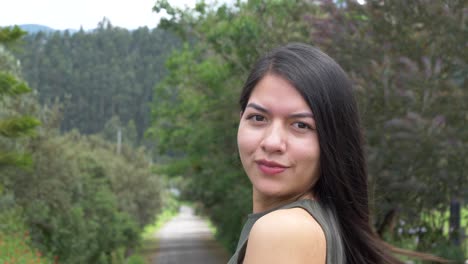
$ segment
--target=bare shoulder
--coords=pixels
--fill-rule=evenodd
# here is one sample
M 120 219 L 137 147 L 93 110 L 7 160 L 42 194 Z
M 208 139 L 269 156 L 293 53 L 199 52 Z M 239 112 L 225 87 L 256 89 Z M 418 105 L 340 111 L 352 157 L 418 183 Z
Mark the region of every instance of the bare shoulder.
M 306 211 L 300 208 L 292 208 L 274 211 L 260 218 L 253 226 L 249 236 L 244 263 L 244 264 L 261 263 L 290 263 L 294 264 L 305 263 L 324 264 L 326 259 L 326 242 L 325 235 L 319 223 Z

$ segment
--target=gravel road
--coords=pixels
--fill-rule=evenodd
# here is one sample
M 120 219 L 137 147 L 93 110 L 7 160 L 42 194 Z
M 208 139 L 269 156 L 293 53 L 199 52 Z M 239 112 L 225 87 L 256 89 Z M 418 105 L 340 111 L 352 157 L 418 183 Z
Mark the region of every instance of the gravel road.
M 179 215 L 167 223 L 157 234 L 159 242 L 156 256 L 151 264 L 223 264 L 227 263 L 229 257 L 227 253 L 214 239 L 206 223 L 200 218 L 194 215 L 193 209 L 186 206 L 182 206 Z

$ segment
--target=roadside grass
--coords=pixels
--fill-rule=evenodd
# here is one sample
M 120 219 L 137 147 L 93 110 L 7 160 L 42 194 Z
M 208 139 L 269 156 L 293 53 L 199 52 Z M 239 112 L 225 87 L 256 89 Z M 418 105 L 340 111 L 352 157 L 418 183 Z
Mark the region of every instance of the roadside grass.
M 30 239 L 28 231 L 21 234 L 6 234 L 0 232 L 0 263 L 17 264 L 25 264 L 29 263 L 44 264 L 48 264 L 57 263 L 58 260 L 52 261 L 43 256 L 41 252 L 29 246 Z
M 207 224 L 210 230 L 214 237 L 216 237 L 217 233 L 217 228 L 208 217 L 203 217 L 203 218 Z
M 44 264 L 48 264 L 57 263 L 58 257 L 46 256 L 40 251 L 31 246 L 31 237 L 22 217 L 22 215 L 19 208 L 13 207 L 15 208 L 5 209 L 0 212 L 0 263 L 17 264 L 25 264 L 29 263 Z
M 166 198 L 165 205 L 160 213 L 156 216 L 155 221 L 151 224 L 146 226 L 143 230 L 141 235 L 142 241 L 140 247 L 134 255 L 133 254 L 134 258 L 138 259 L 138 262 L 134 262 L 139 264 L 142 259 L 145 261 L 140 263 L 151 263 L 157 251 L 159 242 L 156 236 L 156 234 L 162 227 L 179 213 L 179 208 L 182 203 L 175 198 L 176 197 L 170 196 Z
M 156 218 L 155 222 L 152 224 L 145 227 L 142 233 L 142 236 L 143 240 L 149 240 L 154 239 L 155 234 L 169 221 L 173 218 L 178 214 L 178 210 L 176 210 L 173 208 L 165 208 Z

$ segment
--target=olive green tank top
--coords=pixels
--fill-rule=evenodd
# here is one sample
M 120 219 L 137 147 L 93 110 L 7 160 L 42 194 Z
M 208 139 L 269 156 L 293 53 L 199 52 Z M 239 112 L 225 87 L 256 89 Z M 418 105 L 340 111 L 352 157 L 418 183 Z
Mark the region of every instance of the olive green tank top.
M 228 264 L 242 264 L 244 258 L 250 231 L 256 221 L 266 214 L 279 209 L 302 208 L 308 212 L 319 224 L 322 228 L 326 239 L 326 264 L 345 264 L 345 259 L 344 250 L 340 234 L 338 222 L 332 210 L 324 207 L 317 201 L 307 199 L 303 199 L 264 212 L 252 214 L 249 215 L 247 220 L 243 227 L 237 247 L 234 254 L 229 261 Z

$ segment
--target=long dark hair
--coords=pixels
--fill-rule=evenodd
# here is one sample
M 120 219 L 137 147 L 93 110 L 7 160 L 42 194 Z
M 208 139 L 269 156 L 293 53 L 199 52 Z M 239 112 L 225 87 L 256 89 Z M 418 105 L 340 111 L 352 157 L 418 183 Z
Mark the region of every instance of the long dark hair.
M 320 177 L 311 191 L 320 203 L 335 212 L 340 226 L 347 264 L 404 263 L 391 255 L 392 251 L 406 253 L 384 243 L 375 233 L 370 222 L 369 213 L 367 173 L 363 139 L 357 107 L 353 94 L 351 82 L 341 67 L 330 57 L 318 49 L 308 45 L 299 43 L 293 43 L 275 49 L 258 60 L 251 71 L 244 85 L 240 98 L 241 111 L 244 111 L 252 91 L 258 82 L 267 74 L 273 74 L 281 77 L 290 82 L 300 93 L 308 104 L 313 113 L 316 124 L 320 148 Z

